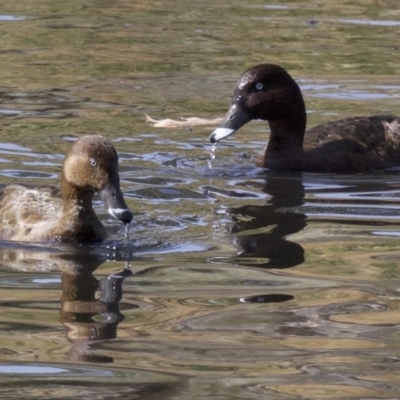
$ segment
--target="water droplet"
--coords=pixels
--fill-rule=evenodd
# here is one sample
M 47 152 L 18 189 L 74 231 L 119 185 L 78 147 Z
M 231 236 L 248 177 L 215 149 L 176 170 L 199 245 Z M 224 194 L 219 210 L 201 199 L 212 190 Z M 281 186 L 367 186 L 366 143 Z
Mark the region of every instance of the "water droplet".
M 208 161 L 207 159 L 208 168 L 211 169 L 212 169 L 212 162 L 215 158 L 215 153 L 217 145 L 217 143 L 214 143 L 210 152 L 210 157 Z
M 130 236 L 130 223 L 126 224 L 125 225 L 125 244 L 127 245 L 129 244 Z

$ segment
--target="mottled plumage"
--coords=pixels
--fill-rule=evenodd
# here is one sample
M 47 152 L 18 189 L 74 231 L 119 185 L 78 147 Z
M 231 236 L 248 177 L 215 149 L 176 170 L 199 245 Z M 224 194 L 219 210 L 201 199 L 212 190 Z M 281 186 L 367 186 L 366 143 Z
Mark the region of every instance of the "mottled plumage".
M 133 217 L 124 200 L 120 188 L 118 170 L 118 156 L 112 144 L 106 139 L 99 135 L 89 135 L 81 138 L 71 147 L 64 161 L 61 182 L 61 189 L 46 185 L 38 186 L 17 184 L 5 186 L 0 193 L 0 240 L 29 241 L 67 240 L 86 241 L 96 241 L 104 239 L 106 235 L 105 229 L 93 210 L 92 201 L 94 193 L 98 192 L 106 204 L 111 215 L 119 219 L 125 223 L 129 223 Z

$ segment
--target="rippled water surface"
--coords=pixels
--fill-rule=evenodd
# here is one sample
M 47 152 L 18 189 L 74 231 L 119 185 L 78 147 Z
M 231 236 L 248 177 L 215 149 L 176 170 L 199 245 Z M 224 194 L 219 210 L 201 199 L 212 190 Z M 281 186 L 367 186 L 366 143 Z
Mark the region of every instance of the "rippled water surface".
M 349 1 L 236 1 L 225 2 L 153 1 L 5 1 L 0 18 L 0 124 L 0 184 L 23 182 L 58 185 L 64 153 L 78 136 L 96 131 L 111 139 L 119 154 L 122 190 L 135 215 L 128 244 L 124 242 L 124 228 L 107 214 L 98 198 L 94 205 L 111 236 L 101 245 L 77 246 L 46 243 L 0 243 L 0 397 L 24 399 L 287 399 L 400 399 L 400 179 L 399 170 L 353 175 L 273 173 L 254 166 L 268 136 L 267 125 L 255 121 L 217 147 L 210 161 L 209 126 L 156 128 L 144 120 L 146 114 L 155 119 L 212 118 L 224 116 L 236 79 L 245 68 L 260 62 L 274 62 L 286 67 L 301 85 L 307 105 L 309 126 L 349 115 L 399 113 L 400 99 L 400 8 L 397 0 Z

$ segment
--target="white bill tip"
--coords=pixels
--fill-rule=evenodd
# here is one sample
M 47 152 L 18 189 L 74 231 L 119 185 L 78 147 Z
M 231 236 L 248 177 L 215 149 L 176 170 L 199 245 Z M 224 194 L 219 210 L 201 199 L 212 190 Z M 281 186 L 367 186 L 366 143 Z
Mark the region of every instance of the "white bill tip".
M 130 210 L 129 209 L 117 208 L 109 208 L 108 210 L 109 214 L 115 218 L 119 219 L 118 215 L 122 215 L 125 212 L 130 212 Z
M 210 136 L 210 140 L 215 143 L 232 135 L 235 131 L 234 129 L 220 127 L 216 129 L 215 129 L 213 133 Z

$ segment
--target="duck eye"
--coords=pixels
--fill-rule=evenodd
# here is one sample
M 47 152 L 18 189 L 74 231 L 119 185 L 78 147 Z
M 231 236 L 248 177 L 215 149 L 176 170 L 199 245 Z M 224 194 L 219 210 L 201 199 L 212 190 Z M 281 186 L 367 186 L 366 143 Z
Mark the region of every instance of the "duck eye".
M 92 167 L 96 167 L 97 166 L 97 162 L 93 159 L 90 159 L 90 163 Z
M 255 85 L 255 89 L 258 91 L 262 90 L 263 88 L 263 83 L 261 82 L 257 82 Z

